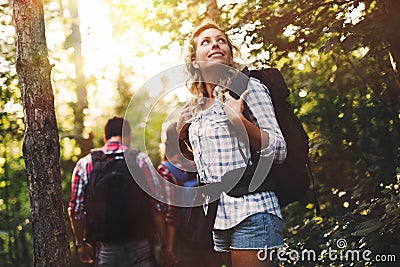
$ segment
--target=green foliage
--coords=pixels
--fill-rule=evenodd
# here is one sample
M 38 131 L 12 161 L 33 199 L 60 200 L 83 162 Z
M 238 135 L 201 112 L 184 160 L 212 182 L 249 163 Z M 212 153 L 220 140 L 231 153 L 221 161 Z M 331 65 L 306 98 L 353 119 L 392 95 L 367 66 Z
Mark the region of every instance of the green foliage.
M 10 7 L 7 5 L 1 5 L 0 10 L 3 14 L 0 18 L 0 31 L 3 37 L 0 41 L 1 52 L 0 57 L 0 158 L 0 266 L 32 266 L 32 234 L 30 216 L 28 188 L 22 155 L 22 140 L 24 128 L 23 119 L 23 114 L 20 91 L 17 85 L 18 83 L 16 71 L 13 62 L 15 58 L 15 44 L 14 27 L 10 24 L 12 20 Z
M 1 266 L 32 266 L 32 260 L 32 233 L 30 217 L 28 190 L 26 183 L 26 176 L 24 168 L 24 163 L 22 157 L 8 160 L 1 166 L 2 175 L 0 181 L 0 195 L 2 196 L 0 202 L 0 219 L 2 223 L 0 227 L 0 262 Z M 6 148 L 7 154 L 11 148 Z

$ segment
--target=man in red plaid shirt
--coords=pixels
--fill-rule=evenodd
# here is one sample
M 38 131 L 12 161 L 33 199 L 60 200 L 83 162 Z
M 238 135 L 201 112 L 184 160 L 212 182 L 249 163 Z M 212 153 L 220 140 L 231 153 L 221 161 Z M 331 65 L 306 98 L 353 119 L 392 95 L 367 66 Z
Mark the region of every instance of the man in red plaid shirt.
M 68 210 L 75 239 L 75 245 L 77 249 L 80 260 L 84 263 L 91 263 L 95 262 L 96 266 L 130 266 L 151 267 L 155 265 L 151 238 L 140 240 L 133 240 L 129 243 L 113 244 L 101 242 L 96 242 L 96 255 L 94 255 L 94 249 L 86 240 L 85 234 L 86 230 L 85 217 L 85 189 L 88 184 L 93 167 L 91 154 L 89 154 L 79 160 L 73 172 L 71 197 Z M 121 153 L 128 149 L 131 141 L 131 129 L 128 121 L 121 117 L 113 117 L 106 123 L 104 136 L 105 144 L 101 149 L 105 155 Z M 148 186 L 153 192 L 149 192 L 154 196 L 160 194 L 159 190 L 158 177 L 148 156 L 143 153 L 139 153 L 136 158 L 137 164 L 141 169 L 147 180 Z M 154 216 L 158 211 L 160 203 L 150 198 L 152 210 L 150 211 Z

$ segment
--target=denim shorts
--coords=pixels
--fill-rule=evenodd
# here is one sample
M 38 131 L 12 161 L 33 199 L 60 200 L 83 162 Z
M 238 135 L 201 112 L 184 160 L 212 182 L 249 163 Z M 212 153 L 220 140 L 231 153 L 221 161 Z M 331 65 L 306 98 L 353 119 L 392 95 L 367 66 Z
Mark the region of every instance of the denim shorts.
M 234 227 L 226 230 L 213 230 L 214 250 L 224 252 L 234 250 L 249 250 L 270 249 L 274 249 L 283 246 L 282 221 L 279 217 L 266 212 L 262 212 L 251 215 Z

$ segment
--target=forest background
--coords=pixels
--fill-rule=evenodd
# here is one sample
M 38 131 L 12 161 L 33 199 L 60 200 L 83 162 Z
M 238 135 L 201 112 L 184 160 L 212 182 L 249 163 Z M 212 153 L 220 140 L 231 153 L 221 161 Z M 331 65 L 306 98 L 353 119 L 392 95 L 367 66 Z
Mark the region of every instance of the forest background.
M 281 264 L 288 266 L 366 266 L 396 266 L 395 262 L 371 262 L 340 260 L 328 257 L 328 248 L 337 248 L 337 240 L 345 240 L 347 248 L 361 252 L 369 250 L 376 255 L 395 255 L 400 262 L 400 76 L 398 68 L 400 60 L 400 0 L 351 0 L 209 1 L 164 0 L 144 1 L 102 0 L 97 1 L 47 0 L 44 4 L 48 56 L 52 67 L 51 76 L 60 148 L 60 164 L 65 226 L 72 255 L 72 266 L 78 266 L 66 210 L 70 194 L 71 174 L 76 161 L 93 147 L 102 145 L 102 131 L 106 119 L 115 114 L 124 115 L 130 100 L 134 97 L 137 102 L 127 110 L 136 135 L 132 145 L 147 152 L 156 167 L 160 160 L 159 154 L 162 128 L 188 95 L 183 90 L 162 98 L 143 87 L 146 81 L 158 73 L 183 62 L 181 47 L 195 25 L 207 18 L 217 20 L 230 34 L 236 45 L 241 48 L 243 63 L 256 68 L 263 66 L 279 67 L 291 91 L 290 101 L 310 137 L 311 164 L 321 207 L 321 215 L 315 216 L 311 194 L 304 200 L 284 209 L 284 230 L 285 242 L 291 250 L 313 249 L 322 256 L 318 263 L 289 260 Z M 17 53 L 12 1 L 0 0 L 0 87 L 0 223 L 0 266 L 37 266 L 38 247 L 32 227 L 31 200 L 22 148 L 25 126 L 23 104 L 16 67 Z M 154 98 L 160 99 L 154 107 Z

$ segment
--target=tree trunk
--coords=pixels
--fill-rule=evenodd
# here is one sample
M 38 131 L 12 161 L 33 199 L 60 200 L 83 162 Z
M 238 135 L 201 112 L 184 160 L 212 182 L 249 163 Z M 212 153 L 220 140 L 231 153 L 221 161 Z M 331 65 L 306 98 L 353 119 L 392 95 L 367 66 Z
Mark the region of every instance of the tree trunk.
M 64 215 L 59 158 L 60 150 L 57 125 L 54 107 L 54 99 L 50 77 L 51 67 L 49 63 L 45 33 L 44 13 L 42 0 L 14 0 L 13 6 L 17 37 L 17 60 L 16 65 L 22 96 L 25 120 L 25 133 L 23 145 L 23 153 L 27 172 L 31 209 L 34 251 L 34 266 L 70 266 L 70 253 L 67 239 Z
M 217 23 L 219 23 L 220 15 L 220 11 L 218 7 L 217 2 L 216 0 L 207 0 L 207 15 L 209 18 Z
M 73 106 L 74 112 L 74 136 L 78 144 L 81 149 L 81 156 L 85 155 L 89 153 L 92 146 L 88 147 L 88 141 L 92 141 L 87 137 L 85 138 L 83 134 L 84 130 L 84 121 L 85 117 L 84 110 L 88 108 L 87 92 L 86 85 L 86 81 L 83 70 L 84 60 L 81 51 L 81 45 L 80 22 L 78 8 L 76 0 L 68 0 L 68 9 L 70 14 L 71 20 L 71 33 L 69 37 L 69 43 L 73 48 L 72 61 L 75 66 L 76 80 L 75 78 L 76 85 L 77 103 Z

